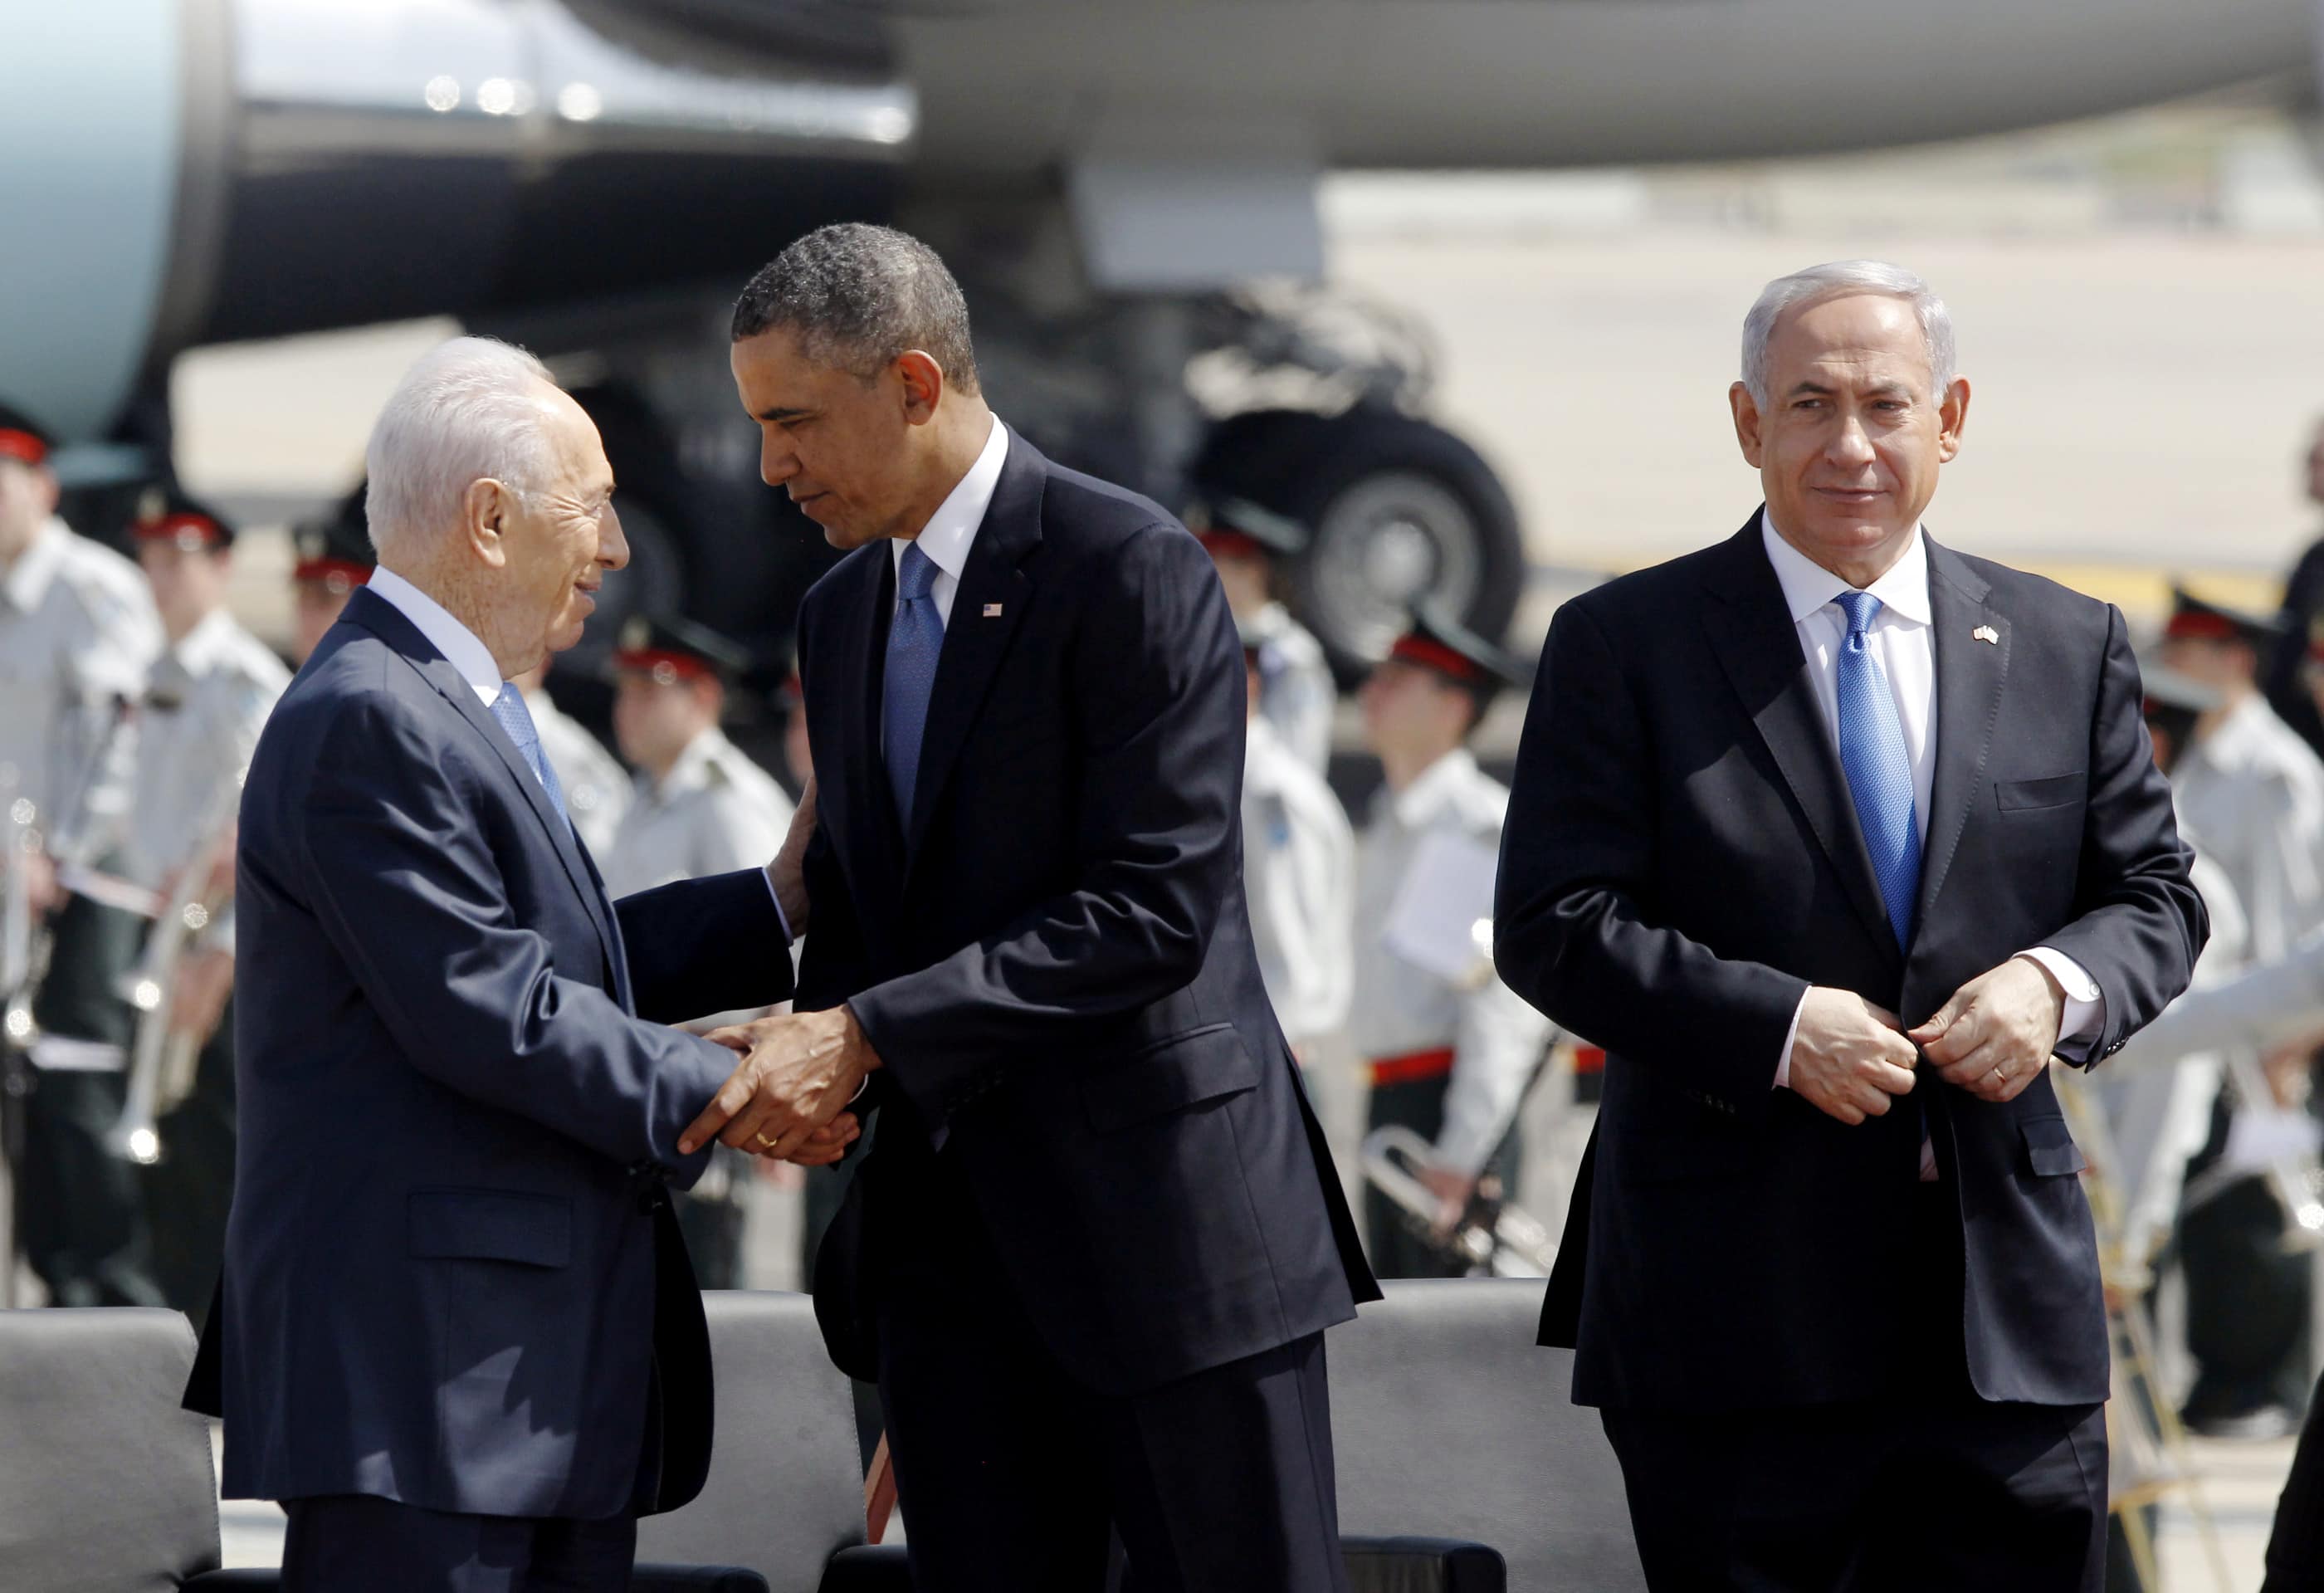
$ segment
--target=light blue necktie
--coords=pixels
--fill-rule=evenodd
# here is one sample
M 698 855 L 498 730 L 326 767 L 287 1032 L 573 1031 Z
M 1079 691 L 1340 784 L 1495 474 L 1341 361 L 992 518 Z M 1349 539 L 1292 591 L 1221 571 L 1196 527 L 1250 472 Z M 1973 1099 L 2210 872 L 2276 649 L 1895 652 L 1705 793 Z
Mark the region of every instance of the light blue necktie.
M 898 573 L 899 603 L 888 637 L 883 680 L 882 752 L 899 818 L 909 832 L 915 787 L 927 709 L 945 634 L 944 625 L 932 592 L 939 568 L 913 542 L 904 548 Z
M 1840 756 L 1886 909 L 1900 948 L 1909 948 L 1921 867 L 1921 853 L 1911 764 L 1895 704 L 1881 665 L 1868 646 L 1867 632 L 1883 605 L 1868 593 L 1850 590 L 1835 598 L 1847 618 L 1847 634 L 1837 662 L 1837 691 Z
M 531 768 L 557 813 L 569 823 L 561 787 L 552 766 L 547 761 L 535 727 L 521 692 L 512 684 L 505 684 L 491 706 L 492 713 Z

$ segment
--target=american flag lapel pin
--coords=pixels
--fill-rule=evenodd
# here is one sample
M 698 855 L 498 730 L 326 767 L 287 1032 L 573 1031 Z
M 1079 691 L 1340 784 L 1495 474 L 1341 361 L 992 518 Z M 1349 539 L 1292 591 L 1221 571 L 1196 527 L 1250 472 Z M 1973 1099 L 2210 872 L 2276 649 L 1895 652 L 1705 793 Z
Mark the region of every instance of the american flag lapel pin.
M 1997 633 L 1991 625 L 1981 625 L 1972 632 L 1973 638 L 1992 644 L 1997 645 Z
M 988 603 L 983 606 L 982 612 L 982 617 L 990 618 L 1001 616 L 1003 613 L 1003 605 L 1000 603 Z

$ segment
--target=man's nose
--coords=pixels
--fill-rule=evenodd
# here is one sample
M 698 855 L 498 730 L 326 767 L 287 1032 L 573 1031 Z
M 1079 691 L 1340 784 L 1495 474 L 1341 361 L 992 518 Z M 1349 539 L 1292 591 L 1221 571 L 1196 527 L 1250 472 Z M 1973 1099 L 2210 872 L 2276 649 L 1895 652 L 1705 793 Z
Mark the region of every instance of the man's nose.
M 761 457 L 761 477 L 766 486 L 775 487 L 782 486 L 798 473 L 798 459 L 795 452 L 770 432 L 762 443 Z
M 617 511 L 610 502 L 601 510 L 597 561 L 609 570 L 618 570 L 624 568 L 629 561 L 630 552 Z
M 1860 418 L 1851 413 L 1843 415 L 1828 449 L 1831 457 L 1853 464 L 1861 464 L 1871 460 L 1877 456 Z

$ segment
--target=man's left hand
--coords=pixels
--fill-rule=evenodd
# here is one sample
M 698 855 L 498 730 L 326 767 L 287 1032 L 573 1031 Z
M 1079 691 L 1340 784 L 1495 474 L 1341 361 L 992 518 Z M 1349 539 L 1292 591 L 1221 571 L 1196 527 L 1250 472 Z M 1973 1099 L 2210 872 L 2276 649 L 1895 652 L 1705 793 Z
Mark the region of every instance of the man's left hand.
M 2058 1038 L 2065 1001 L 2064 991 L 2052 973 L 2031 959 L 2015 958 L 1965 984 L 1927 1021 L 1906 1033 L 1942 1079 L 1983 1100 L 1999 1103 L 2013 1099 L 2046 1069 Z
M 844 1005 L 829 1011 L 780 1014 L 713 1032 L 710 1040 L 745 1053 L 742 1063 L 680 1138 L 679 1152 L 687 1155 L 715 1135 L 728 1147 L 788 1160 L 799 1151 L 814 1130 L 831 1122 L 855 1095 L 866 1075 L 881 1062 Z
M 1450 1232 L 1465 1212 L 1478 1184 L 1477 1176 L 1440 1165 L 1432 1164 L 1417 1168 L 1417 1177 L 1438 1201 L 1436 1222 L 1439 1232 Z

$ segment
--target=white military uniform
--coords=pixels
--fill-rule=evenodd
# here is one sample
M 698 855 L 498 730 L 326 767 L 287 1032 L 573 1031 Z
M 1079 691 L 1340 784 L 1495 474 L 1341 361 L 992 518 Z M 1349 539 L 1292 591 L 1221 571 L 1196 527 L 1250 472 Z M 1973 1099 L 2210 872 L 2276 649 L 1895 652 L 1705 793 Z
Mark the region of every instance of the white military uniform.
M 2302 934 L 2324 922 L 2324 764 L 2255 691 L 2227 712 L 2212 731 L 2191 745 L 2172 772 L 2173 800 L 2181 820 L 2227 875 L 2249 926 L 2248 959 L 2261 965 L 2279 960 Z
M 1440 836 L 1497 857 L 1508 800 L 1508 789 L 1484 773 L 1467 749 L 1456 749 L 1428 768 L 1401 793 L 1379 790 L 1360 843 L 1355 974 L 1349 1032 L 1359 1055 L 1379 1060 L 1449 1047 L 1455 1052 L 1435 1153 L 1440 1163 L 1468 1174 L 1481 1171 L 1511 1124 L 1552 1033 L 1547 1020 L 1503 984 L 1492 971 L 1489 937 L 1467 948 L 1448 948 L 1443 961 L 1463 966 L 1458 976 L 1420 965 L 1393 945 L 1408 875 L 1432 837 Z M 1489 925 L 1492 911 L 1490 867 L 1472 879 L 1474 901 L 1460 904 L 1460 921 Z
M 788 833 L 794 805 L 779 785 L 714 727 L 695 737 L 658 783 L 642 771 L 637 775 L 631 802 L 600 865 L 611 895 L 618 897 L 680 880 L 766 865 L 775 855 Z
M 1278 602 L 1270 601 L 1260 610 L 1247 632 L 1247 640 L 1256 647 L 1260 681 L 1259 712 L 1274 727 L 1285 748 L 1319 775 L 1327 768 L 1337 690 L 1322 644 Z
M 632 801 L 632 779 L 618 760 L 586 728 L 558 709 L 546 689 L 537 688 L 522 694 L 545 755 L 560 783 L 572 826 L 602 867 L 611 852 L 619 826 Z
M 127 716 L 144 690 L 147 671 L 161 648 L 162 634 L 146 581 L 137 566 L 116 552 L 74 533 L 52 516 L 0 581 L 0 786 L 14 779 L 14 797 L 32 800 L 38 827 L 51 855 L 69 861 L 88 861 L 116 845 L 128 815 L 135 756 L 135 731 Z
M 1288 750 L 1271 721 L 1254 714 L 1249 724 L 1241 810 L 1244 852 L 1244 883 L 1254 943 L 1264 985 L 1286 1038 L 1296 1046 L 1339 1029 L 1346 1020 L 1353 976 L 1352 955 L 1354 837 L 1341 804 L 1320 775 Z
M 208 616 L 155 662 L 137 712 L 138 757 L 133 804 L 120 869 L 133 882 L 164 895 L 177 888 L 179 875 L 234 818 L 241 780 L 268 716 L 289 682 L 290 673 L 281 661 L 220 608 Z M 203 940 L 231 950 L 231 912 L 214 917 Z

